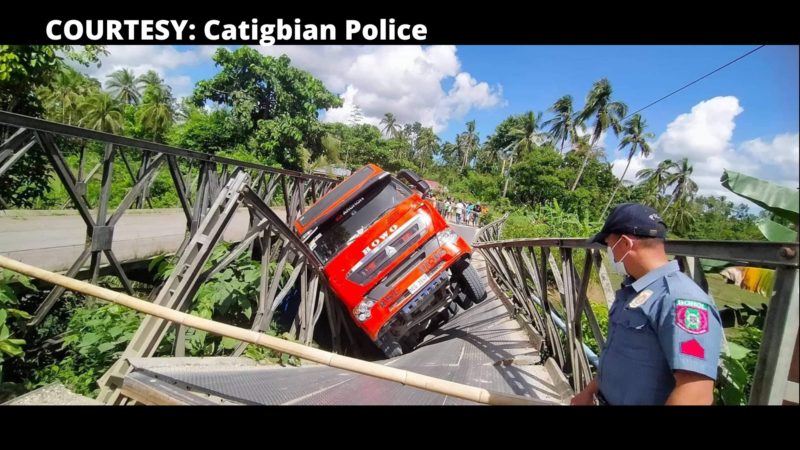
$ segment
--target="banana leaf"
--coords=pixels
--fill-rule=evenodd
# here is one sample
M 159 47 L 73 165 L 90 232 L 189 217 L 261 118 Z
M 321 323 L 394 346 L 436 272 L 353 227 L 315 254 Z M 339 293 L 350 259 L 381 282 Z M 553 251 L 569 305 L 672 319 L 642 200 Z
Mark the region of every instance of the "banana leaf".
M 753 202 L 764 209 L 797 225 L 800 220 L 800 191 L 742 174 L 737 172 L 725 170 L 720 180 L 723 186 L 732 192 Z M 758 226 L 764 236 L 771 241 L 784 242 L 797 240 L 797 232 L 768 219 L 759 220 Z
M 733 264 L 732 262 L 707 258 L 701 258 L 701 264 L 702 270 L 706 273 L 715 273 L 719 272 L 723 269 Z
M 758 228 L 767 239 L 772 242 L 789 242 L 797 240 L 797 232 L 783 225 L 765 218 L 763 219 L 759 219 L 756 223 Z

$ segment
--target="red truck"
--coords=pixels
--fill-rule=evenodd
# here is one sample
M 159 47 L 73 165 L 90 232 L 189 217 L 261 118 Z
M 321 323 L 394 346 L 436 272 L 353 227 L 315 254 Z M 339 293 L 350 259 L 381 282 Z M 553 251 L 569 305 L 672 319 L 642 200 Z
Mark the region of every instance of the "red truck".
M 410 171 L 400 171 L 396 177 L 371 163 L 352 174 L 308 209 L 294 224 L 295 231 L 321 261 L 331 289 L 346 306 L 353 320 L 387 357 L 395 357 L 413 349 L 426 334 L 449 320 L 460 308 L 465 309 L 486 299 L 486 292 L 476 270 L 469 264 L 473 248 L 454 231 L 426 198 L 430 190 L 426 182 Z

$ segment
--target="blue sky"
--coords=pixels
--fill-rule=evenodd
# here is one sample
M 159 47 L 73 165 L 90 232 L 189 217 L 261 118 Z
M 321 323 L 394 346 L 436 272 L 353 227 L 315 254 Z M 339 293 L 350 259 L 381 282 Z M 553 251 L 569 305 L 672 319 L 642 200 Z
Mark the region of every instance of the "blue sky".
M 507 47 L 460 46 L 457 51 L 465 67 L 475 78 L 501 84 L 507 107 L 473 112 L 468 117 L 476 120 L 483 135 L 492 132 L 492 125 L 500 122 L 505 116 L 530 110 L 541 111 L 562 95 L 569 94 L 580 104 L 593 82 L 604 76 L 611 81 L 616 98 L 627 103 L 632 112 L 751 50 L 757 46 L 518 46 Z M 699 101 L 718 96 L 736 95 L 745 111 L 737 124 L 735 137 L 742 140 L 753 139 L 764 135 L 798 130 L 799 95 L 798 90 L 798 47 L 767 46 L 642 112 L 652 130 L 660 132 L 679 114 L 689 111 Z M 460 124 L 453 124 L 443 135 L 454 134 Z
M 477 79 L 502 84 L 507 106 L 490 110 L 478 110 L 469 114 L 467 118 L 476 120 L 483 137 L 492 132 L 494 126 L 509 114 L 544 110 L 562 95 L 571 94 L 577 104 L 581 104 L 593 82 L 604 76 L 611 81 L 616 98 L 627 103 L 632 112 L 744 54 L 757 46 L 507 46 L 458 46 L 458 53 L 465 69 Z M 700 101 L 719 96 L 736 96 L 745 110 L 739 117 L 733 138 L 740 140 L 754 139 L 761 136 L 797 130 L 799 105 L 798 47 L 766 46 L 758 51 L 642 112 L 653 132 L 661 133 L 676 116 L 689 110 Z M 460 122 L 449 127 L 442 135 L 449 138 L 459 131 Z
M 392 112 L 403 122 L 419 121 L 434 128 L 442 139 L 452 140 L 468 120 L 475 120 L 482 140 L 507 116 L 532 110 L 544 111 L 559 97 L 569 93 L 580 108 L 593 82 L 603 77 L 610 79 L 616 99 L 626 102 L 632 112 L 757 47 L 747 46 L 298 46 L 257 47 L 267 55 L 288 54 L 297 66 L 309 71 L 346 102 L 342 109 L 323 113 L 322 120 L 348 122 L 353 105 L 358 105 L 367 123 L 377 123 L 384 112 Z M 653 165 L 660 159 L 689 157 L 702 194 L 727 194 L 718 181 L 724 167 L 798 187 L 798 140 L 800 101 L 798 46 L 768 46 L 642 112 L 657 140 L 653 141 L 654 155 L 650 160 L 635 158 L 630 172 Z M 190 94 L 193 84 L 216 73 L 211 57 L 216 47 L 136 46 L 110 46 L 102 68 L 85 70 L 98 78 L 120 67 L 131 67 L 138 73 L 152 68 L 162 74 L 178 96 Z M 600 140 L 618 176 L 623 171 L 625 155 L 616 151 L 618 141 L 612 134 Z

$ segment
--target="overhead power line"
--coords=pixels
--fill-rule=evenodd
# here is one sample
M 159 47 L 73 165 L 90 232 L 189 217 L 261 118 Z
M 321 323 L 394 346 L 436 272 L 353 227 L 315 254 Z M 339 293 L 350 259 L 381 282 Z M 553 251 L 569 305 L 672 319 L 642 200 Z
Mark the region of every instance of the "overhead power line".
M 627 115 L 623 120 L 646 109 L 679 92 L 689 87 L 723 69 L 759 50 L 766 45 L 761 45 L 723 65 L 695 80 L 658 99 L 632 113 Z

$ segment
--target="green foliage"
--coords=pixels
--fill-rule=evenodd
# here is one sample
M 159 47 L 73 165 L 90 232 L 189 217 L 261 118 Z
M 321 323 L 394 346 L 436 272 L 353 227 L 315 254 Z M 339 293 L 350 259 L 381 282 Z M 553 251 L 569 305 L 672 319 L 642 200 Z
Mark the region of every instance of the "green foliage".
M 73 50 L 73 46 L 57 45 L 0 45 L 0 109 L 25 114 L 31 114 L 38 110 L 39 106 L 34 93 L 35 88 L 49 83 L 52 78 L 60 69 L 63 63 L 63 55 L 72 60 L 85 65 L 99 62 L 99 55 L 107 52 L 100 46 L 85 46 L 82 51 Z
M 536 205 L 549 201 L 563 199 L 567 189 L 567 180 L 571 171 L 562 168 L 563 162 L 562 156 L 550 146 L 545 147 L 537 147 L 511 168 L 511 177 L 514 182 L 511 189 L 511 195 L 518 204 Z
M 156 84 L 150 84 L 145 87 L 141 105 L 135 113 L 136 122 L 144 137 L 156 142 L 164 142 L 166 135 L 173 124 L 175 112 L 175 100 L 172 95 L 170 87 L 161 83 Z
M 207 112 L 201 108 L 193 106 L 187 109 L 188 115 L 184 123 L 173 128 L 168 139 L 170 144 L 180 147 L 213 154 L 224 151 L 231 151 L 235 148 L 244 149 L 246 139 L 234 120 L 230 111 L 226 109 L 217 109 Z M 243 151 L 241 153 L 252 155 L 252 153 Z
M 34 389 L 58 381 L 77 393 L 94 397 L 98 391 L 96 381 L 119 358 L 141 322 L 142 316 L 134 311 L 115 304 L 98 305 L 91 307 L 77 309 L 69 322 L 66 335 L 61 348 L 64 352 L 64 357 L 55 363 L 37 371 L 33 380 L 29 384 L 28 389 Z
M 716 403 L 728 405 L 744 405 L 748 403 L 759 350 L 764 332 L 755 326 L 748 326 L 737 330 L 736 336 L 729 339 L 727 352 L 723 352 L 720 359 L 720 375 L 715 387 L 715 397 Z
M 510 215 L 502 231 L 502 239 L 557 237 L 585 237 L 597 232 L 602 226 L 602 222 L 589 220 L 589 214 L 580 215 L 567 211 L 561 207 L 557 201 L 537 206 L 531 210 L 520 210 Z
M 603 304 L 589 302 L 590 306 L 597 321 L 600 329 L 604 336 L 608 336 L 608 318 L 609 312 L 607 307 Z M 596 355 L 600 354 L 601 350 L 596 340 L 589 324 L 588 320 L 584 319 L 581 322 L 581 328 L 583 341 Z
M 248 328 L 252 322 L 254 313 L 257 307 L 259 282 L 261 275 L 261 264 L 257 261 L 253 261 L 248 253 L 244 252 L 228 267 L 212 276 L 199 288 L 191 306 L 190 314 L 236 326 Z M 191 356 L 209 356 L 229 354 L 238 342 L 216 336 L 197 330 L 188 330 L 186 334 L 187 338 L 186 349 Z M 149 268 L 160 279 L 167 279 L 175 267 L 168 257 L 160 256 L 151 262 Z M 209 270 L 229 253 L 231 245 L 223 243 L 215 247 L 209 260 L 204 267 L 204 271 Z M 293 269 L 290 264 L 286 264 L 281 275 L 281 283 L 286 283 Z M 277 268 L 276 262 L 271 262 L 269 273 L 271 277 Z
M 469 171 L 466 175 L 450 185 L 448 196 L 454 197 L 471 202 L 479 201 L 483 203 L 493 202 L 500 197 L 502 186 L 500 179 L 489 174 L 483 174 L 476 171 Z
M 748 213 L 746 207 L 741 204 L 737 207 L 723 196 L 717 197 L 711 196 L 707 197 L 699 196 L 692 204 L 683 206 L 697 209 L 695 221 L 687 232 L 681 236 L 690 239 L 706 239 L 710 238 L 722 240 L 759 240 L 763 239 L 756 225 L 754 217 Z
M 42 101 L 36 91 L 48 85 L 62 72 L 64 56 L 85 65 L 98 61 L 98 56 L 106 51 L 101 46 L 87 46 L 80 50 L 74 50 L 72 46 L 56 45 L 0 45 L 0 110 L 39 117 L 43 111 Z M 50 182 L 47 159 L 40 150 L 32 149 L 5 174 L 0 179 L 0 196 L 9 206 L 30 207 L 36 199 L 43 195 L 49 190 Z M 13 131 L 0 125 L 0 142 L 5 141 Z
M 246 357 L 263 364 L 279 364 L 282 366 L 301 366 L 301 361 L 298 357 L 273 350 L 264 347 L 248 344 L 243 354 Z M 271 327 L 265 334 L 272 336 L 279 337 L 286 340 L 295 341 L 294 337 L 289 333 L 284 333 L 278 334 L 278 329 Z M 239 341 L 230 340 L 229 340 L 232 349 Z
M 323 153 L 322 138 L 322 129 L 317 119 L 319 110 L 341 106 L 342 100 L 325 89 L 322 83 L 306 72 L 290 66 L 290 59 L 284 55 L 278 58 L 261 55 L 257 50 L 247 47 L 242 47 L 232 52 L 224 48 L 218 49 L 213 58 L 221 71 L 211 78 L 198 83 L 192 98 L 197 106 L 201 106 L 208 100 L 228 108 L 238 131 L 238 138 L 233 144 L 244 145 L 267 160 L 277 161 L 287 168 L 304 170 L 309 161 Z
M 149 204 L 156 208 L 173 208 L 181 206 L 167 165 L 163 164 L 157 171 L 148 191 Z M 114 161 L 112 176 L 112 184 L 109 200 L 109 208 L 116 208 L 133 186 L 133 182 L 121 157 L 117 156 Z M 66 190 L 62 183 L 54 179 L 49 192 L 35 201 L 31 206 L 37 209 L 62 209 L 72 207 L 72 203 Z M 87 174 L 101 163 L 104 149 L 101 144 L 94 142 L 87 142 L 84 147 L 84 166 L 83 173 Z M 77 174 L 80 160 L 79 147 L 76 143 L 65 140 L 59 140 L 60 146 L 65 155 L 65 160 L 72 171 Z M 102 167 L 96 171 L 91 179 L 87 180 L 87 197 L 92 204 L 96 204 L 101 191 Z M 135 176 L 142 161 L 142 153 L 127 152 L 126 157 Z M 185 167 L 185 161 L 178 160 L 183 168 L 182 172 L 188 175 L 187 183 L 193 180 L 197 173 L 196 167 L 190 173 Z
M 13 337 L 11 326 L 13 326 L 13 322 L 32 318 L 28 313 L 18 308 L 19 301 L 15 292 L 11 284 L 17 282 L 32 290 L 36 290 L 28 278 L 5 269 L 0 269 L 0 385 L 3 381 L 3 365 L 5 358 L 10 357 L 12 358 L 23 357 L 24 353 L 22 346 L 26 344 L 25 340 Z

